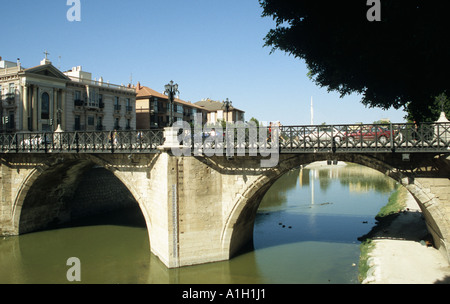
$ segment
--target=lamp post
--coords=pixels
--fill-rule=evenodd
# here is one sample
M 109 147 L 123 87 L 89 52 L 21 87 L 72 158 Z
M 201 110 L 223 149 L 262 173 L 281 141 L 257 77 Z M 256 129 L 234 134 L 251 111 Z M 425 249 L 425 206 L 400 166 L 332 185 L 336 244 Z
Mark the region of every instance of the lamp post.
M 170 109 L 169 126 L 170 127 L 172 127 L 174 122 L 173 111 L 174 97 L 176 93 L 179 93 L 178 88 L 178 84 L 174 84 L 173 80 L 172 82 L 171 80 L 170 83 L 166 85 L 165 86 L 165 92 L 168 96 Z
M 228 98 L 224 101 L 223 102 L 223 107 L 225 107 L 226 111 L 226 115 L 225 122 L 228 122 L 228 113 L 229 109 L 232 105 L 232 100 L 231 102 Z

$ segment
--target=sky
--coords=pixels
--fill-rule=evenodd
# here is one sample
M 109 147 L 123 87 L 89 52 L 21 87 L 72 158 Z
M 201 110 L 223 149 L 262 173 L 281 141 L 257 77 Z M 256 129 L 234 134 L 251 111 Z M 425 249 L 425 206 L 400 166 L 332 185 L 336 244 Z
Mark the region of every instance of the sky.
M 311 123 L 311 97 L 314 104 L 314 124 L 336 124 L 371 123 L 386 117 L 396 124 L 404 121 L 405 112 L 393 109 L 387 111 L 366 107 L 360 103 L 360 96 L 353 95 L 340 98 L 338 93 L 328 93 L 326 88 L 320 88 L 307 77 L 307 67 L 304 61 L 280 51 L 271 52 L 271 48 L 264 46 L 264 37 L 276 23 L 270 18 L 263 18 L 259 0 L 80 0 L 80 21 L 69 22 L 66 14 L 74 5 L 68 5 L 68 0 L 0 0 L 1 8 L 0 28 L 4 29 L 1 36 L 0 51 L 3 60 L 14 61 L 20 58 L 23 67 L 27 68 L 39 65 L 47 49 L 52 64 L 64 72 L 78 65 L 97 78 L 116 84 L 139 83 L 162 93 L 165 85 L 172 80 L 179 85 L 180 99 L 194 103 L 205 98 L 222 101 L 228 98 L 236 108 L 245 111 L 246 121 L 255 116 L 260 122 L 279 121 L 284 125 L 307 125 Z

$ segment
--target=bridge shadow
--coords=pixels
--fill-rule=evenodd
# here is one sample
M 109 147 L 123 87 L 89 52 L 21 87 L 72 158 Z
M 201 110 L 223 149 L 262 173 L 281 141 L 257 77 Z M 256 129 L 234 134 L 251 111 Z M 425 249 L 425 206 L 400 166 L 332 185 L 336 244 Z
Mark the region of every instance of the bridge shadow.
M 377 217 L 376 220 L 377 220 L 376 224 L 370 232 L 358 238 L 362 242 L 369 239 L 382 239 L 405 240 L 410 241 L 423 242 L 427 244 L 427 246 L 432 246 L 433 244 L 432 238 L 426 226 L 425 220 L 422 213 L 418 211 L 411 211 L 407 210 L 399 213 L 393 214 L 383 217 Z
M 137 204 L 136 206 L 124 208 L 122 209 L 106 212 L 77 219 L 71 221 L 63 224 L 56 224 L 45 230 L 57 229 L 74 228 L 80 227 L 99 226 L 104 226 L 108 225 L 115 226 L 120 226 L 136 228 L 147 228 L 144 216 L 143 216 L 139 206 Z
M 450 276 L 446 276 L 444 279 L 436 281 L 434 284 L 450 284 Z
M 291 214 L 282 211 L 270 212 L 258 213 L 254 227 L 253 242 L 245 250 L 260 249 L 302 242 L 321 242 L 336 243 L 359 244 L 358 238 L 368 232 L 375 223 L 374 218 L 369 216 L 347 215 L 317 214 Z
M 46 201 L 51 201 L 47 205 L 49 209 L 54 208 L 57 203 L 62 211 L 34 229 L 25 232 L 41 231 L 90 226 L 99 226 L 110 225 L 146 228 L 145 220 L 138 203 L 130 192 L 122 182 L 111 172 L 101 167 L 94 166 L 82 173 L 71 183 L 66 188 L 70 187 L 74 189 L 69 194 L 63 195 L 58 203 L 48 199 L 49 194 L 55 191 L 55 185 L 58 186 L 58 178 L 51 182 L 44 178 L 40 181 L 49 188 L 36 187 L 37 191 L 30 191 L 26 197 L 32 199 L 28 205 L 26 200 L 22 210 L 21 221 L 26 222 L 26 215 L 29 214 L 28 218 L 34 215 L 34 210 L 40 210 Z

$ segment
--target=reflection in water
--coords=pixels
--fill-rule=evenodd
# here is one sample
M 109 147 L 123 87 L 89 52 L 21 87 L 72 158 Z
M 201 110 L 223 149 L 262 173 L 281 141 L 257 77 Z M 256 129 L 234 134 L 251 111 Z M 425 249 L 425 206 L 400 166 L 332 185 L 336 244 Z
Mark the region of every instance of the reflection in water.
M 74 256 L 81 260 L 82 274 L 82 283 L 261 283 L 357 283 L 357 267 L 352 267 L 359 261 L 359 243 L 356 239 L 370 230 L 372 225 L 362 224 L 367 221 L 374 225 L 374 215 L 385 205 L 394 186 L 394 182 L 373 170 L 354 165 L 342 166 L 315 166 L 294 170 L 281 177 L 266 194 L 258 211 L 254 231 L 254 251 L 246 252 L 229 261 L 168 270 L 155 256 L 149 254 L 149 243 L 146 228 L 139 210 L 122 211 L 88 221 L 78 222 L 72 227 L 0 239 L 0 283 L 66 283 L 67 259 Z

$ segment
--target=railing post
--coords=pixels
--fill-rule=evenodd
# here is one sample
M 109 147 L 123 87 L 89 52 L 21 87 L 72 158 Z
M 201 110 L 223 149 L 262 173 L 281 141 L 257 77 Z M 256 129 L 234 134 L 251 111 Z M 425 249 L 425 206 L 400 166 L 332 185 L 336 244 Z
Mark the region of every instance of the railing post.
M 76 152 L 79 153 L 79 137 L 78 132 L 75 132 L 75 140 L 76 148 Z
M 44 148 L 44 152 L 47 153 L 47 146 L 46 133 L 43 133 Z
M 117 134 L 116 134 L 114 130 L 111 134 L 111 152 L 113 155 L 114 151 L 114 147 Z
M 394 136 L 392 123 L 390 123 L 390 137 L 391 151 L 393 152 L 395 151 L 394 142 Z
M 129 144 L 130 142 L 130 152 L 134 151 L 133 150 L 133 142 L 132 144 L 133 138 L 133 134 L 134 132 L 130 130 L 129 131 L 130 136 L 129 140 L 130 138 Z
M 19 134 L 15 133 L 16 143 L 16 153 L 19 153 L 19 140 L 18 135 Z

